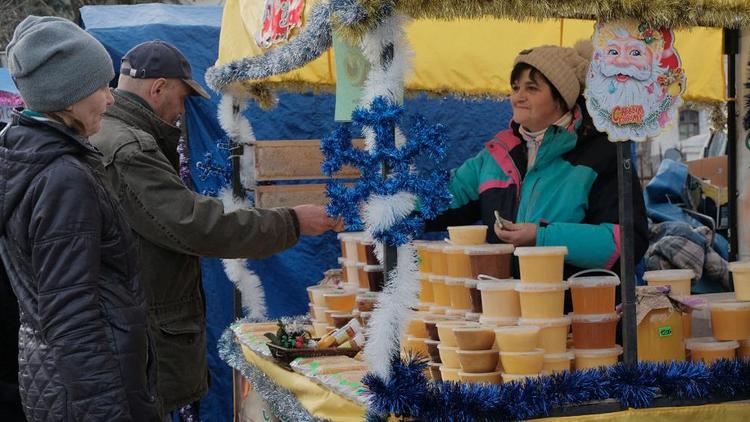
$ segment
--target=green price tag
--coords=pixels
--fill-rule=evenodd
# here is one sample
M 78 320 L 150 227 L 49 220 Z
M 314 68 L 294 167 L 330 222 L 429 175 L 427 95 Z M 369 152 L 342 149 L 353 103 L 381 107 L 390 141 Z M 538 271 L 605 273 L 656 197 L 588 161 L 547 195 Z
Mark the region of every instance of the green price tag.
M 658 327 L 658 332 L 660 337 L 667 337 L 672 335 L 672 327 L 670 326 L 666 326 L 662 327 Z

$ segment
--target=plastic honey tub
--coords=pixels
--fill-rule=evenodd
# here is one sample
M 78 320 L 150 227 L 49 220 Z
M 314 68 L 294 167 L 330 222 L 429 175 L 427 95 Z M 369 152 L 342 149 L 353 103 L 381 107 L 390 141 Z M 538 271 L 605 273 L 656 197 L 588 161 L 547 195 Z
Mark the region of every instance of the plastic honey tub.
M 440 241 L 436 242 L 432 242 L 426 246 L 426 250 L 429 256 L 430 268 L 432 275 L 445 276 L 447 275 L 447 262 L 445 253 L 443 251 L 447 244 L 447 243 Z
M 375 242 L 371 239 L 362 239 L 358 244 L 358 256 L 359 258 L 360 248 L 364 250 L 365 259 L 364 263 L 368 265 L 381 265 L 380 261 L 379 261 L 375 252 Z
M 460 348 L 456 351 L 463 371 L 469 373 L 478 373 L 491 372 L 496 370 L 499 362 L 499 355 L 497 350 L 463 350 Z
M 407 352 L 410 351 L 413 353 L 418 353 L 424 357 L 428 357 L 429 353 L 425 341 L 428 339 L 409 336 L 407 339 L 405 349 Z
M 465 281 L 465 286 L 469 292 L 469 296 L 471 304 L 471 312 L 482 314 L 482 308 L 481 293 L 477 288 L 479 281 L 474 279 L 467 278 Z
M 370 290 L 368 275 L 365 269 L 368 265 L 364 263 L 357 262 L 358 282 L 359 287 L 365 289 Z
M 452 347 L 456 347 L 457 345 L 456 339 L 454 334 L 453 329 L 457 327 L 473 326 L 475 327 L 479 325 L 479 324 L 466 321 L 452 321 L 441 321 L 436 323 L 437 333 L 438 331 L 439 340 L 443 345 Z
M 327 322 L 314 321 L 312 322 L 313 328 L 313 332 L 316 337 L 320 338 L 326 335 L 329 331 L 327 330 L 328 324 Z
M 544 351 L 541 349 L 534 349 L 536 350 L 525 352 L 515 352 L 501 351 L 499 352 L 503 370 L 508 373 L 515 374 L 539 374 L 543 367 L 543 359 Z
M 711 364 L 716 361 L 722 359 L 732 360 L 736 358 L 736 354 L 740 344 L 736 341 L 716 341 L 712 338 L 696 338 L 685 341 L 685 348 L 690 351 L 690 359 L 694 362 L 702 361 L 707 365 Z
M 519 298 L 519 294 L 516 290 L 516 287 L 519 283 L 513 280 L 506 281 L 482 281 L 477 284 L 477 289 L 480 293 L 482 305 L 482 311 L 483 315 L 491 317 L 517 317 L 521 315 L 521 311 Z
M 341 269 L 341 275 L 344 283 L 347 284 L 349 283 L 348 274 L 346 270 L 346 265 L 348 261 L 343 257 L 339 257 L 337 260 L 338 264 Z
M 637 351 L 639 360 L 644 361 L 659 362 L 682 361 L 686 360 L 684 340 L 689 337 L 684 335 L 683 320 L 683 314 L 677 310 L 669 309 L 651 309 L 637 327 Z
M 465 247 L 464 251 L 468 258 L 471 272 L 470 277 L 478 279 L 481 274 L 500 279 L 506 279 L 512 277 L 511 265 L 514 246 L 507 244 L 487 244 L 489 245 L 471 246 Z
M 378 265 L 366 265 L 362 268 L 366 276 L 367 284 L 366 288 L 374 292 L 381 292 L 383 288 L 384 284 L 384 271 L 382 266 Z
M 455 245 L 463 245 L 467 246 L 472 245 L 478 245 L 486 243 L 487 232 L 488 228 L 486 225 L 468 225 L 466 226 L 451 226 L 447 227 L 451 243 Z
M 448 288 L 445 282 L 445 276 L 437 275 L 430 275 L 429 279 L 432 286 L 433 292 L 434 303 L 438 306 L 450 307 L 451 303 Z
M 464 310 L 464 312 L 471 309 L 471 302 L 469 289 L 465 285 L 465 278 L 445 277 L 445 284 L 449 294 L 450 303 L 450 307 L 456 310 Z
M 534 326 L 540 329 L 539 334 L 538 347 L 544 349 L 546 354 L 559 354 L 567 351 L 567 339 L 571 324 L 571 318 L 567 316 L 566 317 L 546 319 L 536 319 L 520 318 L 518 322 L 519 326 Z
M 571 352 L 565 352 L 561 353 L 544 354 L 543 358 L 543 367 L 541 373 L 547 375 L 557 372 L 570 371 L 572 362 L 574 358 L 574 354 Z
M 441 381 L 450 381 L 459 382 L 460 380 L 458 373 L 460 372 L 460 368 L 449 368 L 442 364 L 439 368 L 441 375 Z
M 458 375 L 461 381 L 467 383 L 492 384 L 500 384 L 502 381 L 502 376 L 500 371 L 493 372 L 477 373 L 471 373 L 463 371 L 459 371 Z
M 431 273 L 430 261 L 429 258 L 430 256 L 427 251 L 427 246 L 433 241 L 417 240 L 413 242 L 417 253 L 417 261 L 420 272 L 427 274 Z
M 357 261 L 357 243 L 358 239 L 364 236 L 364 232 L 349 232 L 347 233 L 339 233 L 337 237 L 343 245 L 342 251 L 342 255 L 348 260 L 353 261 Z
M 430 305 L 432 306 L 429 306 L 428 310 L 431 314 L 440 315 L 446 315 L 446 313 L 449 308 L 448 306 Z
M 462 319 L 456 317 L 446 316 L 446 315 L 430 313 L 431 314 L 426 315 L 423 320 L 429 337 L 433 340 L 439 341 L 440 339 L 439 334 L 437 330 L 436 324 L 441 322 L 448 321 L 458 321 Z
M 453 329 L 453 333 L 456 340 L 456 343 L 460 350 L 471 351 L 492 349 L 495 344 L 495 340 L 494 327 L 482 326 L 467 326 L 465 327 L 456 327 Z
M 522 318 L 559 318 L 564 316 L 564 292 L 568 288 L 566 283 L 522 283 L 516 285 L 515 290 L 519 293 L 519 297 L 521 314 Z
M 582 315 L 587 314 L 604 314 L 613 312 L 615 308 L 615 289 L 620 283 L 619 278 L 612 272 L 609 276 L 590 276 L 582 277 L 575 275 L 568 279 L 568 285 L 571 291 L 573 310 L 576 314 Z M 585 271 L 578 274 L 586 273 Z M 597 272 L 600 270 L 593 270 Z
M 431 379 L 434 381 L 438 382 L 442 381 L 442 376 L 440 370 L 441 363 L 431 362 L 428 365 L 428 366 L 430 370 Z
M 465 320 L 466 310 L 464 309 L 458 309 L 448 308 L 445 312 L 446 317 L 451 317 L 457 319 L 461 319 Z
M 425 338 L 429 337 L 425 324 L 424 319 L 429 313 L 416 312 L 412 314 L 411 318 L 408 323 L 406 333 L 412 336 Z
M 673 294 L 683 296 L 687 296 L 691 294 L 691 283 L 696 274 L 693 271 L 688 269 L 676 269 L 674 270 L 662 270 L 648 271 L 643 274 L 643 279 L 647 282 L 649 286 L 662 286 L 669 285 Z
M 563 281 L 564 259 L 568 252 L 567 247 L 561 246 L 553 247 L 520 247 L 515 249 L 514 254 L 519 258 L 520 276 L 522 283 L 559 283 Z
M 355 308 L 357 292 L 353 291 L 333 290 L 323 294 L 326 306 L 331 310 L 342 312 L 349 312 Z
M 344 260 L 353 258 L 347 254 L 345 239 L 348 234 L 349 233 L 340 233 L 336 236 L 340 243 L 340 248 L 342 257 Z
M 460 368 L 460 361 L 457 352 L 458 348 L 454 346 L 448 346 L 441 343 L 438 346 L 439 355 L 442 363 L 444 367 L 451 368 Z
M 437 347 L 441 342 L 430 339 L 425 339 L 424 341 L 427 349 L 429 358 L 430 358 L 431 362 L 441 363 L 438 347 Z
M 446 258 L 447 272 L 447 276 L 451 277 L 464 278 L 472 277 L 471 264 L 468 256 L 464 252 L 465 247 L 461 246 L 449 246 L 444 247 L 444 253 Z
M 576 349 L 609 349 L 615 346 L 617 326 L 619 319 L 618 313 L 610 313 L 609 314 L 587 315 L 569 314 L 572 318 L 572 326 L 573 340 Z
M 750 356 L 750 339 L 746 339 L 738 342 L 739 343 L 739 347 L 737 351 L 737 356 L 738 358 L 747 360 Z
M 711 302 L 709 306 L 711 317 L 711 324 L 713 331 L 713 337 L 718 340 L 742 340 L 750 338 L 750 302 L 730 301 Z
M 733 262 L 729 264 L 729 269 L 732 273 L 735 292 L 735 300 L 750 301 L 750 261 L 745 261 L 743 262 Z
M 320 285 L 315 285 L 307 287 L 308 298 L 313 305 L 318 306 L 326 306 L 324 294 L 332 291 L 336 291 L 337 289 L 333 287 Z
M 426 303 L 434 303 L 434 297 L 432 284 L 430 282 L 428 273 L 423 273 L 419 272 L 421 273 L 417 273 L 417 278 L 420 282 L 420 286 L 419 301 Z
M 486 325 L 496 327 L 514 326 L 517 325 L 518 317 L 496 317 L 484 315 L 479 316 L 479 323 L 482 325 Z
M 575 357 L 575 369 L 578 370 L 588 369 L 614 365 L 618 362 L 619 358 L 623 351 L 621 346 L 617 345 L 613 348 L 605 349 L 576 349 L 572 350 Z
M 327 307 L 323 306 L 314 306 L 313 309 L 313 316 L 315 321 L 320 322 L 326 322 L 326 317 L 325 313 L 328 309 Z
M 535 326 L 508 326 L 504 327 L 498 327 L 494 329 L 496 347 L 502 352 L 528 352 L 533 351 L 538 348 L 540 328 Z
M 359 280 L 358 263 L 354 261 L 345 261 L 344 266 L 344 270 L 345 276 L 347 283 L 361 287 L 363 287 Z

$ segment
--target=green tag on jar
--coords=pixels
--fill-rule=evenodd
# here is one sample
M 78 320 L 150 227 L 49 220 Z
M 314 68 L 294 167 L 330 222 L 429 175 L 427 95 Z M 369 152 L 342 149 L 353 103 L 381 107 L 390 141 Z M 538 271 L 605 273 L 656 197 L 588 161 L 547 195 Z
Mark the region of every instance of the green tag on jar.
M 670 326 L 666 326 L 662 327 L 658 327 L 658 332 L 660 337 L 667 337 L 672 335 L 672 327 Z

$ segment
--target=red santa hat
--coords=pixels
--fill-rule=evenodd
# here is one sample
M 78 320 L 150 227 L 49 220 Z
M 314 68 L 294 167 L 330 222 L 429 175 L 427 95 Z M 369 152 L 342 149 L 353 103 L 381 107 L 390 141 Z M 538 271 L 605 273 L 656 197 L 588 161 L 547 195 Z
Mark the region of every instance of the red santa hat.
M 675 53 L 673 46 L 673 34 L 671 29 L 664 27 L 663 26 L 660 30 L 663 40 L 663 52 L 660 61 L 660 65 L 665 68 L 672 70 L 676 69 L 680 67 L 678 57 Z

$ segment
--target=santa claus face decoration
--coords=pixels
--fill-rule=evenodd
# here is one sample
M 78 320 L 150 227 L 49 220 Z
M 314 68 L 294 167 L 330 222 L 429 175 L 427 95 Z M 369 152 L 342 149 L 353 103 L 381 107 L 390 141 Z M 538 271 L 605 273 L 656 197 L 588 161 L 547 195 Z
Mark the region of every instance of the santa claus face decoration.
M 594 53 L 587 77 L 585 94 L 587 107 L 598 130 L 608 133 L 610 141 L 644 141 L 648 137 L 654 137 L 670 127 L 686 86 L 686 81 L 679 57 L 673 47 L 674 33 L 668 28 L 653 28 L 646 24 L 624 21 L 610 23 L 597 23 L 593 39 Z

